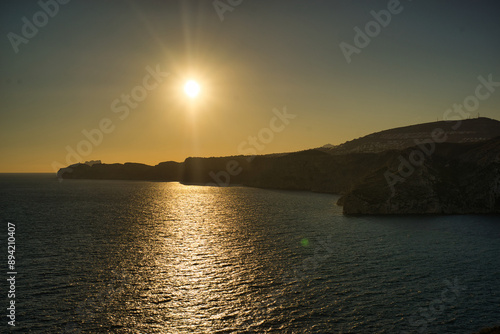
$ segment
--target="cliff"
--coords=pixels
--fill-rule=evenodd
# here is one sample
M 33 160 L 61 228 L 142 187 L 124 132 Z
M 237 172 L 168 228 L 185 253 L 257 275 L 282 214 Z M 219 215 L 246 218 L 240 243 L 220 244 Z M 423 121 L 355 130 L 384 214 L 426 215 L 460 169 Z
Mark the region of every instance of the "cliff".
M 164 162 L 154 166 L 134 163 L 116 164 L 76 164 L 60 170 L 57 175 L 63 179 L 111 179 L 134 180 L 176 181 L 188 184 L 197 184 L 217 186 L 241 185 L 265 188 L 313 191 L 343 195 L 338 202 L 345 214 L 441 214 L 464 213 L 500 213 L 500 121 L 483 118 L 455 122 L 435 122 L 388 130 L 366 136 L 335 147 L 328 146 L 294 153 L 253 156 L 240 156 L 201 158 L 188 158 L 183 162 Z
M 60 170 L 58 176 L 63 179 L 102 179 L 125 180 L 175 181 L 187 184 L 194 184 L 216 186 L 242 185 L 256 187 L 289 190 L 300 190 L 339 194 L 344 193 L 361 180 L 376 167 L 380 168 L 385 164 L 386 154 L 361 153 L 335 156 L 313 149 L 305 151 L 281 155 L 243 156 L 200 158 L 187 158 L 183 163 L 167 162 L 154 166 L 134 163 L 116 164 L 98 164 L 90 166 L 85 164 L 76 164 Z
M 138 180 L 161 181 L 181 181 L 182 164 L 177 162 L 163 162 L 155 166 L 151 166 L 137 163 L 113 164 L 85 164 L 76 164 L 59 170 L 57 174 L 60 179 L 97 179 L 120 180 Z
M 427 157 L 418 165 L 411 164 L 408 157 L 419 148 L 411 148 L 401 151 L 395 151 L 387 160 L 384 168 L 374 170 L 339 200 L 339 204 L 343 204 L 343 210 L 345 214 L 457 214 L 480 213 L 500 213 L 500 137 L 488 141 L 474 144 L 458 144 L 444 143 L 436 145 L 435 151 L 431 156 Z

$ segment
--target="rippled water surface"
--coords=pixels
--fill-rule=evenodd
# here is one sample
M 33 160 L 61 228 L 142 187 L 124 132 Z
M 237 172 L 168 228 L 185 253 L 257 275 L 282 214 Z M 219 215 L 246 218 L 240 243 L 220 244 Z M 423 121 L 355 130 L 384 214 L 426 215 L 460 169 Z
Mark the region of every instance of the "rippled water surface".
M 335 204 L 338 197 L 332 195 L 235 187 L 226 188 L 187 186 L 176 183 L 78 180 L 59 182 L 53 175 L 0 175 L 0 217 L 5 228 L 1 242 L 2 252 L 6 254 L 7 220 L 16 224 L 17 268 L 17 331 L 39 333 L 393 333 L 470 333 L 483 327 L 500 323 L 500 218 L 493 216 L 346 217 Z

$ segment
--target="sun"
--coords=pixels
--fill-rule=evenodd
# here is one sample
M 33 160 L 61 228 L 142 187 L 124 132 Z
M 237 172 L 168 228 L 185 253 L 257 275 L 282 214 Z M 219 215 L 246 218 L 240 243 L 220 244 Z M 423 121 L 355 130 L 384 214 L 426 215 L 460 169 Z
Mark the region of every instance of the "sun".
M 200 87 L 198 83 L 197 82 L 193 80 L 188 80 L 184 86 L 184 90 L 187 95 L 191 98 L 193 98 L 197 97 L 200 91 Z

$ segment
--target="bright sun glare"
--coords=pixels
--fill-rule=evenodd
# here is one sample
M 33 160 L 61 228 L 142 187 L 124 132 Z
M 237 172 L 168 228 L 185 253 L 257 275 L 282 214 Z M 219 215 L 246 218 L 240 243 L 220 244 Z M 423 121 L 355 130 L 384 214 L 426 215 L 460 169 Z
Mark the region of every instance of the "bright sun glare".
M 199 84 L 195 81 L 194 80 L 190 80 L 185 84 L 184 89 L 185 93 L 191 98 L 195 98 L 199 93 L 200 92 L 200 88 Z

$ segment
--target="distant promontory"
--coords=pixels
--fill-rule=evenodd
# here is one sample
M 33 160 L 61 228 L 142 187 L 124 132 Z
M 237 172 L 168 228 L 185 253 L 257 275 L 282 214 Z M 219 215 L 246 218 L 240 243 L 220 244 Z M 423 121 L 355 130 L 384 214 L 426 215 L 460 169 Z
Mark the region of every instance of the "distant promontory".
M 329 193 L 342 195 L 338 203 L 346 214 L 496 214 L 500 213 L 500 122 L 489 118 L 476 118 L 456 121 L 444 121 L 420 124 L 377 132 L 336 146 L 329 145 L 319 148 L 290 153 L 252 156 L 238 156 L 199 158 L 188 158 L 182 163 L 170 161 L 153 166 L 135 163 L 115 164 L 90 163 L 75 164 L 59 170 L 58 177 L 65 179 L 90 179 L 175 181 L 187 184 L 218 186 L 240 185 L 273 189 L 300 190 Z

